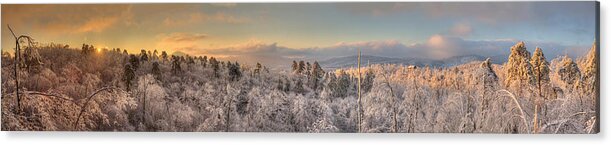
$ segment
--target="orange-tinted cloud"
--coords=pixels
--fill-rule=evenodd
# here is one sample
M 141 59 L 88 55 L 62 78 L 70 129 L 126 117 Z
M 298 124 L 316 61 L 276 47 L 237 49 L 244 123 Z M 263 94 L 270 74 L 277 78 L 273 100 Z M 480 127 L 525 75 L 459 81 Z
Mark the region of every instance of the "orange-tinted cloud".
M 177 17 L 168 17 L 164 19 L 163 24 L 166 26 L 170 26 L 172 27 L 189 25 L 196 24 L 206 23 L 211 22 L 222 23 L 237 24 L 241 24 L 246 23 L 251 21 L 251 20 L 245 17 L 238 17 L 220 12 L 213 14 L 209 14 L 201 12 L 195 12 L 188 14 L 186 16 L 175 18 Z
M 161 36 L 163 37 L 162 40 L 166 42 L 184 42 L 186 41 L 191 42 L 201 40 L 208 37 L 206 34 L 196 33 L 171 33 L 171 34 Z
M 116 17 L 103 17 L 101 18 L 94 18 L 86 22 L 80 26 L 78 26 L 77 32 L 100 32 L 115 24 L 118 20 L 120 18 Z
M 93 32 L 101 32 L 121 22 L 129 22 L 131 18 L 130 9 L 131 5 L 119 4 L 82 5 L 78 4 L 57 4 L 49 5 L 45 4 L 27 5 L 10 5 L 2 5 L 2 23 L 17 26 L 30 26 L 30 28 L 41 29 L 50 34 L 52 33 L 59 34 Z

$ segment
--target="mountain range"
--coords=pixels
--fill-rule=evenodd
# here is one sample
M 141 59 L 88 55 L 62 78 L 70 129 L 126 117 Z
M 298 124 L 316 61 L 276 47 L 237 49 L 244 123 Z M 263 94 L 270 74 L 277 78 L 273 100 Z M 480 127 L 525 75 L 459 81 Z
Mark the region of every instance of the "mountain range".
M 489 57 L 487 57 L 476 55 L 471 55 L 459 56 L 451 57 L 440 60 L 429 59 L 423 58 L 400 58 L 379 56 L 367 55 L 361 55 L 361 65 L 364 66 L 375 64 L 387 64 L 408 65 L 421 66 L 444 67 L 449 67 L 462 64 L 468 63 L 474 61 L 482 61 Z M 355 67 L 357 66 L 358 55 L 353 55 L 351 56 L 347 56 L 330 58 L 319 62 L 323 68 L 332 69 Z M 505 55 L 499 55 L 490 57 L 493 63 L 498 64 L 504 63 L 508 57 Z

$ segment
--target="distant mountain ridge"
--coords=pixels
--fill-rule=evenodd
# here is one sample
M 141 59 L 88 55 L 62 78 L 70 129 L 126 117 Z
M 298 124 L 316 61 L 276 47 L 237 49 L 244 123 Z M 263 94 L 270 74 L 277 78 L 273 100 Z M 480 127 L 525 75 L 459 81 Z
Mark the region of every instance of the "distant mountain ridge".
M 379 56 L 367 55 L 361 55 L 361 65 L 365 66 L 369 64 L 392 64 L 405 65 L 426 66 L 443 67 L 447 67 L 454 66 L 467 63 L 474 61 L 482 61 L 489 57 L 486 57 L 477 55 L 473 55 L 457 56 L 448 58 L 441 60 L 436 60 L 421 58 L 400 58 Z M 347 56 L 330 58 L 322 61 L 320 63 L 323 68 L 331 68 L 335 69 L 338 68 L 343 68 L 356 67 L 357 65 L 358 56 L 354 55 L 352 56 Z M 493 63 L 500 64 L 505 62 L 508 56 L 502 55 L 490 57 Z

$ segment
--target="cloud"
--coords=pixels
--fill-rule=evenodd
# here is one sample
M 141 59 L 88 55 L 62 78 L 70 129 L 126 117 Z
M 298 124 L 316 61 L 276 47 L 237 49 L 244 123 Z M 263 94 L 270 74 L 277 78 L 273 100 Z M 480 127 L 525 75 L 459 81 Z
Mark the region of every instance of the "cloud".
M 461 37 L 470 36 L 473 32 L 473 30 L 471 26 L 467 23 L 457 23 L 449 30 L 449 34 L 456 36 L 463 36 Z
M 565 22 L 585 20 L 594 20 L 594 2 L 580 1 L 574 2 L 429 2 L 387 3 L 339 3 L 335 5 L 340 9 L 354 14 L 376 16 L 390 16 L 400 14 L 412 14 L 424 16 L 433 19 L 459 19 L 482 22 L 490 24 L 512 24 L 526 21 L 539 24 L 543 26 L 551 24 L 563 24 L 561 22 Z
M 160 34 L 161 38 L 162 36 L 162 41 L 169 42 L 192 42 L 202 40 L 208 37 L 206 34 L 196 33 L 172 33 L 168 35 L 164 34 Z
M 117 17 L 103 17 L 99 18 L 93 18 L 81 25 L 76 29 L 78 33 L 79 32 L 100 32 L 108 28 L 113 25 L 117 22 L 119 18 Z
M 174 27 L 181 26 L 198 24 L 205 23 L 219 23 L 238 24 L 242 24 L 247 23 L 251 21 L 249 18 L 243 17 L 238 17 L 221 12 L 213 13 L 215 14 L 210 14 L 202 12 L 192 12 L 192 13 L 184 15 L 179 15 L 178 17 L 174 16 L 169 16 L 164 19 L 163 24 L 166 26 Z
M 46 30 L 47 34 L 61 34 L 76 33 L 97 32 L 101 32 L 114 26 L 122 21 L 127 22 L 131 21 L 132 16 L 130 12 L 131 5 L 116 5 L 112 4 L 104 5 L 90 5 L 68 4 L 55 4 L 49 5 L 42 4 L 38 5 L 2 5 L 2 23 L 17 26 L 31 26 L 31 28 Z

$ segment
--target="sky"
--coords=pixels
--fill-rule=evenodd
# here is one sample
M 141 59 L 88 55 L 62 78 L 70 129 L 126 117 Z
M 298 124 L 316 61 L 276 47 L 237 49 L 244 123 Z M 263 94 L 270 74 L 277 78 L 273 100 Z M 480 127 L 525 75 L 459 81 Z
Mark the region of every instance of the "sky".
M 508 54 L 510 47 L 520 41 L 524 41 L 531 52 L 536 47 L 541 47 L 548 58 L 561 55 L 580 56 L 587 52 L 595 40 L 596 32 L 595 2 L 588 1 L 578 2 L 414 2 L 392 3 L 224 3 L 202 4 L 69 4 L 23 5 L 5 4 L 1 5 L 1 33 L 2 51 L 11 51 L 14 47 L 14 39 L 6 26 L 10 25 L 17 34 L 29 35 L 41 44 L 54 43 L 67 44 L 74 48 L 79 48 L 83 44 L 91 44 L 98 48 L 119 48 L 126 49 L 131 53 L 138 53 L 141 49 L 173 52 L 180 52 L 191 55 L 203 55 L 266 62 L 297 59 L 323 59 L 333 57 L 355 55 L 358 49 L 362 49 L 364 55 L 373 55 L 391 57 L 408 57 L 440 59 L 455 56 L 470 55 L 493 56 Z

